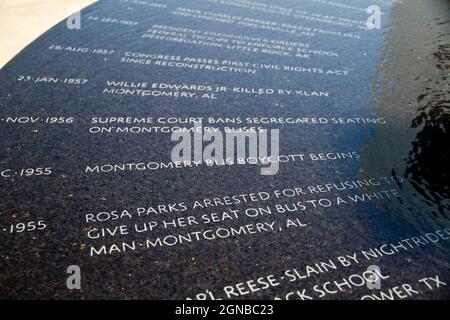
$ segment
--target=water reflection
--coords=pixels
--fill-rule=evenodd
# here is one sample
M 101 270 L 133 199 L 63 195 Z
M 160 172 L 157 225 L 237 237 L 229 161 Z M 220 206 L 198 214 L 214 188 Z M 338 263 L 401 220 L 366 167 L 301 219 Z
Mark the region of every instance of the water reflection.
M 450 189 L 448 185 L 450 179 L 449 174 L 450 154 L 449 150 L 450 146 L 449 132 L 450 124 L 450 98 L 447 74 L 450 69 L 450 44 L 438 44 L 437 50 L 433 53 L 437 71 L 435 79 L 428 80 L 426 89 L 417 98 L 417 116 L 412 122 L 411 127 L 419 130 L 408 157 L 405 175 L 411 182 L 414 187 L 424 198 L 429 205 L 435 204 L 437 209 L 432 211 L 435 216 L 449 219 L 449 201 Z M 445 40 L 448 33 L 438 38 Z
M 378 126 L 375 137 L 367 136 L 367 142 L 362 152 L 363 158 L 360 172 L 362 176 L 390 174 L 405 177 L 405 182 L 397 184 L 403 195 L 399 202 L 388 204 L 378 203 L 377 206 L 390 214 L 392 220 L 400 228 L 409 228 L 423 232 L 428 232 L 433 229 L 448 225 L 449 215 L 449 173 L 448 166 L 450 162 L 449 136 L 450 116 L 449 112 L 450 100 L 448 76 L 450 51 L 449 36 L 450 5 L 447 1 L 438 0 L 430 2 L 412 1 L 405 3 L 396 3 L 391 12 L 387 38 L 379 64 L 373 90 L 377 93 L 374 103 L 379 116 L 391 120 L 387 126 Z

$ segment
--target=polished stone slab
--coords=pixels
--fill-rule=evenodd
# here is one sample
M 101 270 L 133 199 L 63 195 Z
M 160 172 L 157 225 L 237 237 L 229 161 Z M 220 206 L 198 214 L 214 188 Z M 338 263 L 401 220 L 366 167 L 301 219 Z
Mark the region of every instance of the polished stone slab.
M 448 19 L 445 1 L 356 1 L 285 1 L 203 0 L 199 1 L 103 0 L 81 11 L 80 29 L 62 22 L 34 42 L 0 71 L 0 172 L 1 298 L 242 299 L 445 299 L 449 297 L 448 150 L 448 92 L 445 72 L 448 68 Z M 252 158 L 243 163 L 213 164 L 173 164 L 171 132 L 190 127 L 200 118 L 204 127 L 220 130 L 280 129 L 280 168 L 276 175 L 262 175 Z M 367 30 L 367 7 L 375 2 L 381 10 L 381 29 Z M 81 290 L 67 285 L 74 281 L 78 269 L 81 273 Z M 76 16 L 68 24 L 76 25 Z

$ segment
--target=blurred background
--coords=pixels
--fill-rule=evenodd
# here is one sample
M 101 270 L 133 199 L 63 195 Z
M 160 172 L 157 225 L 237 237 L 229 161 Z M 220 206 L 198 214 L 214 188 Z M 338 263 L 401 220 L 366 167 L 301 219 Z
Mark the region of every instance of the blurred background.
M 30 43 L 53 26 L 67 17 L 85 7 L 97 1 L 95 0 L 0 0 L 0 68 L 2 67 L 18 53 Z

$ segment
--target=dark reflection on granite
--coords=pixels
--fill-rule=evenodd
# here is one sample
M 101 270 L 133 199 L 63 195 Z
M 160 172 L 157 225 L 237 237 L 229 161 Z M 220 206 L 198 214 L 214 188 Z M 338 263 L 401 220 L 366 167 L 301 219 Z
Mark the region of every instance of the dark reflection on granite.
M 412 149 L 409 155 L 405 175 L 429 203 L 437 205 L 438 212 L 432 211 L 434 215 L 450 219 L 450 188 L 449 184 L 450 178 L 450 94 L 449 87 L 450 57 L 449 32 L 442 34 L 436 34 L 436 50 L 433 54 L 437 73 L 432 79 L 427 80 L 426 89 L 417 97 L 417 110 L 418 116 L 412 121 L 412 127 L 419 130 L 415 140 L 412 144 Z M 440 25 L 450 26 L 450 22 L 437 22 Z M 450 12 L 450 7 L 447 12 Z
M 450 284 L 448 240 L 366 261 L 295 281 L 288 281 L 285 272 L 335 258 L 448 227 L 446 166 L 447 148 L 437 153 L 438 146 L 445 147 L 448 119 L 443 109 L 448 99 L 437 91 L 444 78 L 437 76 L 436 60 L 435 27 L 447 28 L 448 24 L 433 20 L 437 12 L 442 14 L 442 1 L 425 6 L 423 1 L 375 1 L 383 10 L 383 30 L 364 31 L 365 7 L 373 2 L 357 0 L 339 1 L 304 0 L 266 1 L 104 0 L 82 11 L 82 29 L 71 31 L 59 24 L 21 53 L 0 72 L 0 119 L 10 116 L 73 116 L 74 125 L 0 124 L 0 169 L 52 166 L 55 172 L 49 177 L 36 177 L 0 179 L 0 227 L 31 220 L 45 220 L 50 226 L 40 233 L 0 234 L 0 298 L 62 298 L 183 299 L 210 290 L 223 299 L 225 286 L 273 275 L 281 284 L 238 297 L 260 299 L 286 298 L 286 294 L 329 281 L 340 281 L 377 263 L 389 277 L 382 290 L 437 275 Z M 142 225 L 150 220 L 216 213 L 229 207 L 217 207 L 170 214 L 152 214 L 127 220 L 86 223 L 86 215 L 152 206 L 279 189 L 329 184 L 390 175 L 409 178 L 398 186 L 402 198 L 374 200 L 254 218 L 249 217 L 207 225 L 192 226 L 191 231 L 272 220 L 280 224 L 288 217 L 306 219 L 308 227 L 177 245 L 90 256 L 90 247 L 133 241 L 141 245 L 149 238 L 186 232 L 187 228 L 161 229 L 146 233 L 90 239 L 86 235 L 90 228 L 116 227 L 126 223 Z M 387 120 L 381 124 L 366 123 L 282 125 L 264 126 L 280 129 L 281 154 L 357 151 L 361 158 L 349 160 L 282 164 L 276 176 L 260 176 L 258 168 L 250 166 L 204 167 L 170 170 L 91 174 L 85 171 L 87 165 L 170 161 L 170 134 L 156 133 L 130 134 L 91 134 L 91 117 L 184 117 L 349 118 L 379 117 Z M 221 34 L 306 43 L 313 49 L 338 52 L 330 56 L 317 54 L 307 58 L 257 53 L 143 37 L 153 25 L 186 28 L 196 34 L 201 30 Z M 226 93 L 216 100 L 105 94 L 108 81 L 314 90 L 327 90 L 329 97 L 284 96 Z M 121 62 L 126 52 L 292 66 L 349 71 L 349 76 L 340 76 L 266 69 L 250 74 L 167 67 L 160 65 Z M 282 205 L 291 207 L 311 198 L 372 194 L 378 189 L 370 187 L 257 203 L 255 207 Z M 89 79 L 86 84 L 70 86 L 17 80 L 27 76 Z M 82 291 L 70 291 L 65 286 L 67 265 L 78 264 L 83 272 Z M 324 299 L 359 299 L 362 295 L 375 293 L 362 285 L 326 295 Z M 415 295 L 411 299 L 448 298 L 449 288 L 445 287 Z M 233 24 L 221 14 L 248 18 L 248 25 Z M 316 31 L 315 36 L 286 30 L 297 25 Z M 428 86 L 428 95 L 418 102 L 416 97 Z M 169 32 L 158 33 L 178 37 L 182 31 Z M 244 209 L 251 205 L 239 204 L 231 208 Z M 91 49 L 87 53 L 76 51 L 78 47 Z M 270 27 L 287 24 L 282 31 Z M 71 48 L 66 50 L 54 50 L 57 45 Z M 260 4 L 280 6 L 269 10 Z M 289 15 L 289 10 L 298 10 L 297 16 Z M 397 187 L 394 179 L 386 188 Z M 442 44 L 449 39 L 442 33 Z
M 391 219 L 391 228 L 411 228 L 425 232 L 430 229 L 448 225 L 449 215 L 449 172 L 448 165 L 450 161 L 449 136 L 449 103 L 450 99 L 448 83 L 449 55 L 449 1 L 436 0 L 427 2 L 413 0 L 394 4 L 389 17 L 390 21 L 373 85 L 374 99 L 370 107 L 375 108 L 380 116 L 388 117 L 395 120 L 393 124 L 383 127 L 378 126 L 375 134 L 366 134 L 366 143 L 362 149 L 362 165 L 360 169 L 360 176 L 368 176 L 387 171 L 398 178 L 398 187 L 406 195 L 393 203 L 377 203 L 378 209 Z M 438 250 L 426 254 L 430 260 L 446 268 L 450 267 L 447 248 L 439 246 Z

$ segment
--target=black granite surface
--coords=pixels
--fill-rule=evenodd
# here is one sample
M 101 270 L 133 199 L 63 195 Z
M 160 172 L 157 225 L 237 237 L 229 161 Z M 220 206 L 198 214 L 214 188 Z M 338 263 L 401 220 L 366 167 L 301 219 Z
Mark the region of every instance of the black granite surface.
M 449 130 L 449 2 L 437 0 L 424 1 L 212 0 L 180 1 L 138 0 L 103 0 L 81 11 L 81 29 L 68 30 L 64 20 L 29 46 L 0 71 L 0 299 L 64 299 L 193 299 L 203 297 L 222 299 L 300 299 L 299 291 L 314 299 L 449 299 Z M 283 162 L 277 175 L 263 176 L 256 165 L 239 165 L 91 173 L 87 167 L 140 163 L 169 163 L 173 144 L 167 132 L 140 132 L 140 128 L 189 127 L 183 119 L 203 117 L 204 126 L 280 128 L 280 152 L 284 155 L 306 154 L 306 160 Z M 154 239 L 210 231 L 222 230 L 272 222 L 275 230 L 153 247 Z M 270 194 L 270 200 L 192 209 L 194 201 L 260 193 Z M 206 124 L 208 118 L 240 118 L 308 119 L 308 123 L 234 124 Z M 162 222 L 192 216 L 200 222 L 203 215 L 230 216 L 230 210 L 239 210 L 239 218 L 164 229 Z M 359 276 L 371 266 L 377 266 L 385 277 L 377 290 L 358 283 Z M 366 30 L 366 6 L 377 3 L 382 11 L 382 29 Z M 91 119 L 113 117 L 152 118 L 155 123 L 93 124 Z M 81 290 L 66 288 L 68 266 L 79 265 L 81 272 Z M 138 210 L 171 204 L 185 210 L 137 215 Z M 138 94 L 138 84 L 188 86 Z M 292 197 L 275 198 L 275 190 L 302 188 L 306 190 L 317 190 Z M 311 157 L 320 153 L 340 154 L 337 160 L 313 161 Z M 226 87 L 230 90 L 203 97 L 202 87 Z M 269 208 L 273 213 L 249 217 L 243 213 Z M 169 125 L 156 122 L 163 118 L 181 119 L 181 123 Z M 184 64 L 163 65 L 190 57 L 191 69 Z M 371 180 L 377 184 L 350 189 L 356 183 Z M 286 228 L 286 220 L 301 222 L 306 226 Z M 302 94 L 277 94 L 278 90 L 301 90 Z M 152 223 L 159 223 L 155 229 L 136 233 Z M 318 185 L 331 187 L 331 191 L 317 193 Z M 102 222 L 107 215 L 130 214 Z M 92 239 L 95 230 L 104 231 L 105 236 Z M 125 59 L 139 53 L 140 62 Z M 118 234 L 121 225 L 130 232 L 125 235 Z M 214 69 L 214 61 L 229 68 Z M 277 212 L 276 207 L 292 210 L 284 213 Z M 111 132 L 96 132 L 100 128 L 111 128 Z M 224 61 L 242 62 L 237 67 Z

